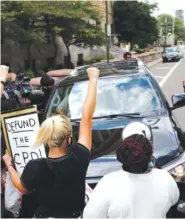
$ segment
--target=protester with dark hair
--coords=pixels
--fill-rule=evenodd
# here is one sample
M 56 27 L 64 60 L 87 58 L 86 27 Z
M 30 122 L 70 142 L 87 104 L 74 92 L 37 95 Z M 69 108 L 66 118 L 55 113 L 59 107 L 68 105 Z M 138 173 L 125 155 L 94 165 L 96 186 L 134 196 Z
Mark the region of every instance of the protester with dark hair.
M 53 78 L 46 74 L 44 74 L 41 79 L 40 83 L 42 87 L 42 91 L 44 92 L 44 96 L 42 102 L 41 107 L 44 111 L 47 102 L 50 96 L 54 86 L 55 82 L 55 80 Z
M 35 191 L 38 198 L 38 204 L 35 210 L 35 217 L 42 218 L 52 217 L 59 218 L 75 218 L 80 216 L 85 205 L 85 181 L 86 173 L 90 160 L 90 153 L 92 145 L 92 117 L 95 111 L 97 91 L 97 85 L 99 74 L 99 70 L 95 68 L 89 68 L 87 70 L 89 78 L 89 82 L 87 96 L 83 107 L 82 118 L 80 124 L 79 136 L 78 143 L 71 145 L 72 131 L 72 127 L 69 119 L 64 115 L 58 115 L 50 117 L 43 122 L 41 126 L 35 143 L 35 147 L 38 147 L 43 144 L 49 146 L 49 151 L 48 158 L 38 159 L 29 161 L 20 177 L 12 165 L 12 159 L 8 153 L 3 158 L 13 183 L 16 188 L 21 192 L 25 194 Z
M 95 188 L 90 197 L 90 199 L 84 211 L 84 218 L 166 218 L 167 211 L 179 200 L 179 191 L 175 181 L 167 171 L 160 169 L 153 168 L 154 165 L 153 160 L 153 151 L 151 142 L 149 141 L 141 131 L 138 131 L 139 134 L 132 134 L 125 139 L 123 141 L 116 153 L 118 161 L 122 163 L 122 170 L 108 174 L 101 180 Z
M 124 60 L 130 60 L 132 58 L 132 54 L 129 52 L 125 52 L 123 56 Z

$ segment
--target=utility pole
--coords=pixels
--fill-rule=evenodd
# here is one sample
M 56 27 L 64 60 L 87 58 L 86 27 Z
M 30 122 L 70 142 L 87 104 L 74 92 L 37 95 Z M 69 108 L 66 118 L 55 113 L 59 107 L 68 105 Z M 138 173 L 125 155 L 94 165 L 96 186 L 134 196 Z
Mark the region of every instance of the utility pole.
M 164 51 L 165 53 L 165 49 L 167 45 L 167 18 L 165 18 L 165 38 L 164 47 Z
M 173 43 L 173 47 L 175 44 L 175 14 L 173 17 L 172 29 Z M 173 11 L 175 11 L 174 9 Z
M 108 23 L 109 25 L 108 18 L 108 3 L 110 2 L 107 1 L 105 2 L 106 6 L 106 11 L 105 9 L 106 15 L 106 29 L 105 27 L 106 31 L 106 49 L 107 63 L 109 63 L 109 44 L 108 29 Z

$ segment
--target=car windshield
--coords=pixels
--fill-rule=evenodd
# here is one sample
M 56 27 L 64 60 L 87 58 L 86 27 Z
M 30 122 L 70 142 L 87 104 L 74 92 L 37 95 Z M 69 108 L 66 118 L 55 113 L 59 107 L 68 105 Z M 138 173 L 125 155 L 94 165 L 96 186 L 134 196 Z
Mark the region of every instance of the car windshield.
M 100 78 L 98 82 L 98 92 L 96 109 L 93 117 L 97 117 L 115 114 L 141 113 L 155 112 L 161 109 L 160 101 L 154 88 L 148 76 L 144 75 L 129 75 L 125 76 L 120 76 L 108 78 Z M 77 82 L 73 84 L 66 86 L 58 87 L 52 99 L 48 110 L 48 114 L 54 113 L 58 110 L 61 110 L 72 119 L 77 119 L 81 118 L 83 104 L 87 93 L 88 81 L 84 81 L 82 82 Z
M 167 48 L 166 51 L 168 53 L 177 51 L 176 50 L 176 48 Z

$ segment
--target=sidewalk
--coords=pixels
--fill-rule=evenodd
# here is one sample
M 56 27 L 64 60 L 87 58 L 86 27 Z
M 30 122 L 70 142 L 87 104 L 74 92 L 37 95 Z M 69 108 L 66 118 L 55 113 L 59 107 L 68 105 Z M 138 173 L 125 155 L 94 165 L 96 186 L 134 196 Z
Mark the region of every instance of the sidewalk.
M 162 62 L 162 58 L 160 58 L 156 60 L 146 64 L 147 67 L 151 67 L 161 62 Z

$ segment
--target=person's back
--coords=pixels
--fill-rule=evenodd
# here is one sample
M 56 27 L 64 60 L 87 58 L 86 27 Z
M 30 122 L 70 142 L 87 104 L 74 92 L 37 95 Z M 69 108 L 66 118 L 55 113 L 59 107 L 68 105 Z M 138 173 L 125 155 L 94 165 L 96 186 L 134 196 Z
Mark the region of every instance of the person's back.
M 107 175 L 97 184 L 84 211 L 84 218 L 165 218 L 169 208 L 177 202 L 179 197 L 179 191 L 176 182 L 168 172 L 164 170 L 154 168 L 155 164 L 155 159 L 153 156 L 153 151 L 152 142 L 153 138 L 151 130 L 146 124 L 138 122 L 132 122 L 124 128 L 122 135 L 123 140 L 116 152 L 118 161 L 122 163 L 122 170 Z
M 105 209 L 108 214 L 106 217 L 111 218 L 166 218 L 166 213 L 172 205 L 173 205 L 177 202 L 179 195 L 177 187 L 175 182 L 168 172 L 158 169 L 154 169 L 150 172 L 145 174 L 133 174 L 123 171 L 123 170 L 106 175 L 102 180 L 99 185 L 97 185 L 96 191 L 92 196 L 90 200 L 89 206 L 86 207 L 84 214 L 84 218 L 88 217 L 105 217 Z M 94 206 L 93 209 L 91 205 L 91 201 L 96 200 L 96 205 L 99 206 L 100 212 L 98 211 L 94 211 Z M 107 201 L 108 205 L 101 203 L 101 196 L 103 195 Z M 98 212 L 98 216 L 95 214 Z M 93 206 L 95 203 L 93 201 Z
M 85 182 L 84 180 L 89 162 L 90 158 L 90 153 L 83 145 L 77 144 L 71 148 L 71 152 L 63 157 L 42 159 L 34 160 L 29 162 L 25 170 L 22 180 L 26 187 L 31 190 L 34 186 L 38 200 L 38 204 L 35 211 L 35 214 L 38 218 L 41 214 L 42 217 L 47 217 L 49 216 L 62 218 L 69 217 L 74 218 L 79 212 L 82 212 L 85 204 L 85 199 L 84 201 L 85 193 Z M 28 171 L 29 167 L 33 170 L 31 176 Z

